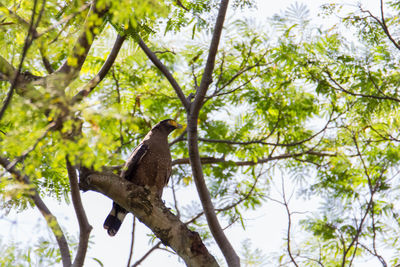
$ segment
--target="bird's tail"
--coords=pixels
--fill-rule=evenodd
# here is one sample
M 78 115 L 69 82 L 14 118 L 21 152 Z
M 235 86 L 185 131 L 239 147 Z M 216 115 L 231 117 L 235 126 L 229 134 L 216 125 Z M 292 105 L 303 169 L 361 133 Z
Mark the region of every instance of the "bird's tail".
M 116 203 L 114 202 L 113 201 L 113 206 L 103 225 L 104 229 L 106 229 L 108 234 L 111 236 L 115 236 L 115 235 L 118 231 L 127 213 L 127 211 Z

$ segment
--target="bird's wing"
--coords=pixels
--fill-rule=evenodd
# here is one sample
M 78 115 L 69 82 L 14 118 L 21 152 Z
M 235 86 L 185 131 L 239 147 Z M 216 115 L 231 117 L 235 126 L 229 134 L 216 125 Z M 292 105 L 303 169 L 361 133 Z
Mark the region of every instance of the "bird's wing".
M 140 162 L 147 152 L 149 147 L 147 144 L 141 143 L 132 153 L 125 166 L 124 170 L 121 175 L 124 179 L 131 180 Z
M 170 164 L 167 169 L 166 177 L 164 186 L 166 186 L 168 183 L 169 182 L 172 171 L 172 167 Z

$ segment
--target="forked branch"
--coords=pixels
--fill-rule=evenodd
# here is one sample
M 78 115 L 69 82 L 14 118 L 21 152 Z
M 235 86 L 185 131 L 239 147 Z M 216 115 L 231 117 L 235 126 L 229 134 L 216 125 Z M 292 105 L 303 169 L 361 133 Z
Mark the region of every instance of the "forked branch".
M 30 180 L 27 176 L 23 174 L 14 167 L 8 169 L 8 172 L 13 175 L 15 179 L 29 186 L 32 186 L 31 191 L 30 197 L 44 218 L 55 237 L 59 247 L 63 265 L 64 267 L 71 266 L 71 257 L 68 244 L 64 234 L 55 216 L 51 212 L 41 198 L 38 193 L 34 188 Z M 4 167 L 10 166 L 11 162 L 7 159 L 3 157 L 0 157 L 0 165 Z

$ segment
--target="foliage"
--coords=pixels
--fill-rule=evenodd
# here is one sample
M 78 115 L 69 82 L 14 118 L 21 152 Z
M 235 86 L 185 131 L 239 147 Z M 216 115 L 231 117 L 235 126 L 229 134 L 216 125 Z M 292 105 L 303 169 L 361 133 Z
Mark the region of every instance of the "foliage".
M 399 45 L 391 40 L 393 33 L 398 32 L 399 17 L 386 15 L 386 21 L 361 7 L 344 15 L 342 7 L 330 4 L 324 5 L 325 16 L 342 15 L 342 21 L 328 29 L 316 27 L 306 6 L 298 3 L 290 5 L 284 13 L 275 15 L 268 24 L 260 28 L 246 18 L 234 16 L 224 32 L 216 59 L 213 78 L 198 119 L 200 154 L 203 160 L 203 172 L 217 212 L 224 222 L 246 226 L 245 213 L 250 210 L 258 210 L 267 201 L 273 174 L 282 170 L 305 178 L 295 187 L 300 196 L 320 200 L 318 210 L 302 217 L 300 225 L 307 233 L 297 238 L 293 233 L 295 259 L 290 259 L 285 250 L 277 262 L 297 261 L 303 266 L 351 266 L 355 260 L 373 256 L 383 263 L 398 263 L 400 259 L 394 252 L 399 246 L 399 199 L 398 166 L 400 159 L 399 126 Z M 121 165 L 127 156 L 155 123 L 170 116 L 185 125 L 186 111 L 160 69 L 153 65 L 138 45 L 140 36 L 180 84 L 185 97 L 196 94 L 207 60 L 210 35 L 219 1 L 127 1 L 98 1 L 109 9 L 77 78 L 72 81 L 60 96 L 53 88 L 37 85 L 29 93 L 17 88 L 4 117 L 0 119 L 0 137 L 1 157 L 17 161 L 15 167 L 29 177 L 40 196 L 49 196 L 59 201 L 69 199 L 70 188 L 65 161 L 66 155 L 73 155 L 73 163 L 99 170 L 106 166 Z M 89 10 L 81 0 L 64 2 L 49 0 L 45 4 L 36 32 L 45 33 L 31 43 L 23 62 L 21 71 L 42 77 L 61 67 L 69 56 Z M 16 68 L 21 60 L 26 40 L 27 24 L 32 17 L 33 1 L 3 1 L 0 7 L 0 47 L 0 56 Z M 0 179 L 0 192 L 5 206 L 24 209 L 32 205 L 28 188 L 21 186 L 3 167 Z M 100 70 L 108 56 L 112 41 L 117 34 L 128 38 L 104 80 L 80 102 L 72 103 L 72 99 Z M 181 205 L 170 203 L 206 241 L 212 238 L 204 219 L 195 217 L 202 212 L 200 205 L 177 200 Z M 174 167 L 173 182 L 178 191 L 195 185 L 189 165 L 177 163 Z M 182 129 L 173 133 L 171 151 L 173 159 L 188 159 L 186 132 Z M 19 266 L 13 258 L 28 261 L 32 248 L 22 251 L 13 245 L 3 248 L 5 265 Z M 266 251 L 249 251 L 250 241 L 244 244 L 245 261 L 249 266 L 265 262 Z M 11 83 L 0 81 L 0 98 L 6 99 Z M 51 124 L 61 117 L 65 105 L 69 110 L 60 128 L 54 129 Z M 235 1 L 236 10 L 254 6 L 253 1 Z M 387 9 L 398 12 L 400 7 L 396 1 L 385 3 Z M 393 256 L 383 259 L 383 247 L 388 247 Z M 356 33 L 356 39 L 349 39 L 345 32 Z M 74 135 L 74 130 L 82 128 L 81 135 Z M 46 254 L 51 260 L 53 251 L 46 250 Z M 5 63 L 0 62 L 0 70 L 4 69 Z M 35 15 L 40 13 L 41 1 Z
M 61 259 L 56 246 L 50 242 L 45 240 L 39 240 L 37 244 L 35 244 L 30 247 L 25 247 L 20 243 L 2 244 L 0 252 L 2 256 L 0 260 L 1 267 L 2 266 L 53 266 L 60 263 Z

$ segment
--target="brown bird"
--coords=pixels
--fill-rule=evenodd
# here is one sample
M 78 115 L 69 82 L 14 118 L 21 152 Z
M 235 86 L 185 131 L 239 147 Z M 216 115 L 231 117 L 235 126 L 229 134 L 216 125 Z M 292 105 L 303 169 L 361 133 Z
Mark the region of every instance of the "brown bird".
M 168 143 L 168 135 L 174 130 L 182 126 L 171 119 L 167 119 L 157 123 L 134 150 L 125 165 L 121 174 L 121 176 L 135 184 L 142 186 L 146 186 L 152 193 L 161 198 L 164 186 L 168 183 L 172 168 L 171 160 L 171 156 Z M 114 236 L 119 229 L 125 217 L 128 212 L 116 203 L 114 201 L 113 204 L 112 209 L 105 221 L 103 226 L 107 231 L 110 236 Z

